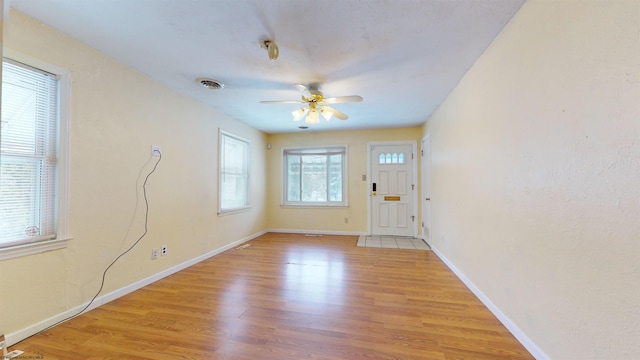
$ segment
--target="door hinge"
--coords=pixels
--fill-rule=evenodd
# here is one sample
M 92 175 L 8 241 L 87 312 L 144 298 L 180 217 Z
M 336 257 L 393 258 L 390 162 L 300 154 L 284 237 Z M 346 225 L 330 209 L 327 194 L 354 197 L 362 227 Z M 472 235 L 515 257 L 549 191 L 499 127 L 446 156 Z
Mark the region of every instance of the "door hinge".
M 411 216 L 412 221 L 415 221 L 415 216 Z
M 424 222 L 422 222 L 421 225 L 422 228 L 424 228 Z
M 413 152 L 411 155 L 411 159 L 414 159 L 414 155 Z
M 424 150 L 421 150 L 421 156 L 424 156 Z
M 414 189 L 415 191 L 415 184 L 413 184 L 411 186 L 413 191 Z

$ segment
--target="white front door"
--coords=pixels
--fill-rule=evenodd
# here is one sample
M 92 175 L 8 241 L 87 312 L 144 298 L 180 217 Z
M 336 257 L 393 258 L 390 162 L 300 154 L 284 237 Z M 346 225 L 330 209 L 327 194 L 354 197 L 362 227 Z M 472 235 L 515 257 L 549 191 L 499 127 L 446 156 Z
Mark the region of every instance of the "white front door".
M 415 187 L 413 169 L 413 144 L 386 144 L 384 145 L 371 145 L 370 149 L 371 171 L 370 191 L 371 203 L 371 213 L 372 235 L 387 235 L 414 236 L 414 223 L 415 219 L 414 208 Z

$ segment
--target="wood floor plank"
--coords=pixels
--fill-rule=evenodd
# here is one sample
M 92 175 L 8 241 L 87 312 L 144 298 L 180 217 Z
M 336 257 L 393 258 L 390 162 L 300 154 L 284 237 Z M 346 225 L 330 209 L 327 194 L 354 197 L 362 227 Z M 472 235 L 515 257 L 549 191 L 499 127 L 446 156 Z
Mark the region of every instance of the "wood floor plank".
M 328 236 L 309 237 L 298 234 L 268 233 L 251 241 L 249 247 L 227 251 L 21 342 L 14 347 L 25 351 L 25 356 L 41 356 L 46 359 L 263 359 L 267 360 L 308 359 L 340 360 L 345 359 L 534 359 L 526 350 L 439 259 L 431 251 L 355 247 L 357 236 Z

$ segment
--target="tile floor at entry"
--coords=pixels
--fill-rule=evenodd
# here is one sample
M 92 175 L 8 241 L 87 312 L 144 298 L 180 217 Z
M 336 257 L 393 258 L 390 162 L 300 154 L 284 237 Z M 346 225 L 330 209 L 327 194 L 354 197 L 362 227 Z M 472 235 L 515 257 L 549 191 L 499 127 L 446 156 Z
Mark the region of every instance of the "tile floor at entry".
M 379 236 L 376 235 L 372 236 L 359 236 L 357 246 L 362 247 L 392 248 L 419 250 L 430 250 L 430 247 L 421 239 L 411 237 L 393 236 Z

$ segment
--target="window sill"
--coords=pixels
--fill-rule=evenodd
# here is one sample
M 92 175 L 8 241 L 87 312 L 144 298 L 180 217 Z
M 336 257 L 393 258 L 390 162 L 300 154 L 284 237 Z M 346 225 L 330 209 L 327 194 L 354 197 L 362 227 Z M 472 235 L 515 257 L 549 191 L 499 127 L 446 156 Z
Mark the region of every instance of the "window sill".
M 62 249 L 67 247 L 68 243 L 72 238 L 64 238 L 60 239 L 57 239 L 13 246 L 5 248 L 0 248 L 0 261 L 41 253 L 54 250 Z
M 323 204 L 323 205 L 301 204 L 300 205 L 296 204 L 281 204 L 280 207 L 284 209 L 284 208 L 299 209 L 340 209 L 349 208 L 348 204 L 334 205 L 327 205 Z
M 250 211 L 253 208 L 250 206 L 245 206 L 247 207 L 236 208 L 227 210 L 223 210 L 218 212 L 218 216 L 222 216 L 231 215 L 244 212 Z

